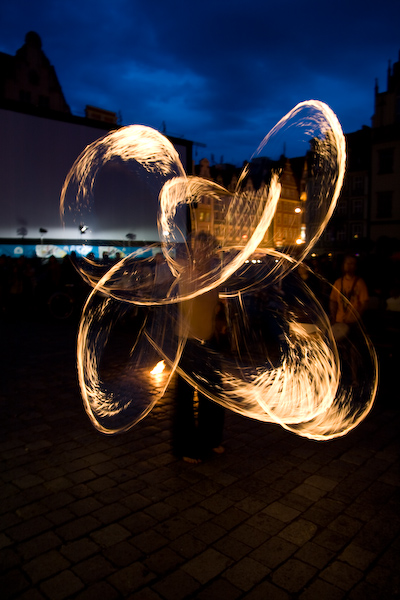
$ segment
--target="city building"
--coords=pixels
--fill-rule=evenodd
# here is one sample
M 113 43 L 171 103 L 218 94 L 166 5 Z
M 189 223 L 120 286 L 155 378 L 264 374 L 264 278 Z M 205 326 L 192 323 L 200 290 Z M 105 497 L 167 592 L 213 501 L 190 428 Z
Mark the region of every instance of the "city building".
M 157 225 L 158 197 L 146 187 L 142 180 L 135 186 L 136 194 L 132 194 L 132 176 L 128 169 L 123 170 L 121 165 L 110 165 L 96 181 L 96 203 L 97 214 L 90 217 L 90 222 L 77 221 L 73 226 L 62 226 L 59 208 L 60 194 L 66 177 L 76 159 L 88 145 L 121 127 L 116 113 L 89 105 L 85 107 L 85 117 L 72 115 L 54 69 L 43 50 L 41 39 L 36 32 L 28 32 L 23 45 L 14 56 L 0 52 L 0 129 L 2 133 L 0 148 L 0 205 L 1 209 L 0 232 L 0 254 L 48 256 L 52 254 L 60 257 L 73 250 L 79 253 L 92 252 L 96 255 L 115 252 L 124 253 L 159 241 Z M 188 173 L 192 172 L 192 141 L 166 135 L 178 152 L 183 166 Z
M 399 61 L 388 67 L 387 82 L 387 91 L 379 92 L 378 85 L 375 86 L 375 109 L 372 121 L 371 187 L 370 237 L 374 241 L 383 240 L 400 239 L 400 55 Z

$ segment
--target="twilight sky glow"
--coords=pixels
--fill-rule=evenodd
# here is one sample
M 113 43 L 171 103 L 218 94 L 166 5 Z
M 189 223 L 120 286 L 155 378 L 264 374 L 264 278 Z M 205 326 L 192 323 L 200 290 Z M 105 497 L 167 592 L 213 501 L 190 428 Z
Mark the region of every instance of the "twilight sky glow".
M 191 2 L 156 0 L 141 3 L 137 0 L 35 0 L 14 0 L 0 5 L 0 51 L 14 55 L 23 44 L 27 31 L 34 30 L 40 35 L 44 52 L 55 68 L 67 102 L 73 114 L 83 116 L 86 104 L 121 113 L 123 125 L 141 124 L 206 145 L 193 147 L 196 162 L 204 157 L 240 165 L 251 157 L 263 138 L 282 116 L 303 100 L 315 99 L 325 101 L 337 115 L 346 134 L 371 124 L 374 105 L 374 85 L 377 78 L 380 92 L 386 90 L 388 60 L 398 62 L 400 46 L 400 3 L 396 0 L 381 0 L 378 4 L 369 0 L 338 0 L 334 3 L 323 0 L 307 2 L 256 0 L 249 5 L 239 0 Z

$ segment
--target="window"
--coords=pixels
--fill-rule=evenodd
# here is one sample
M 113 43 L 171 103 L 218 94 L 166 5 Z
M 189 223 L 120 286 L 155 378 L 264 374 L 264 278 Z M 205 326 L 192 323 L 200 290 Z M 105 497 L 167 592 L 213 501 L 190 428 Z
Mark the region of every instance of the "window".
M 379 168 L 378 173 L 383 174 L 393 173 L 394 157 L 394 148 L 386 148 L 379 150 L 378 155 L 379 164 Z
M 377 192 L 377 205 L 376 218 L 392 218 L 392 202 L 393 192 L 389 191 L 385 191 L 383 192 Z
M 363 227 L 362 223 L 356 223 L 352 224 L 352 236 L 355 240 L 356 239 L 363 237 Z
M 363 214 L 363 200 L 361 199 L 354 199 L 352 203 L 352 211 L 353 215 L 357 215 L 362 216 Z
M 356 196 L 364 195 L 364 178 L 360 176 L 354 176 L 352 180 L 352 195 L 354 196 L 358 195 Z

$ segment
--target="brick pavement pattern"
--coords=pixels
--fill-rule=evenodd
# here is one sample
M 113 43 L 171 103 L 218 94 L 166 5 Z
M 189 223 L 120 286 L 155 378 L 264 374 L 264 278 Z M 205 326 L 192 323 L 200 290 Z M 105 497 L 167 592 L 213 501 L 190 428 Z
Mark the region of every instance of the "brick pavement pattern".
M 394 397 L 384 382 L 372 413 L 359 427 L 342 439 L 320 443 L 298 437 L 277 426 L 259 423 L 232 413 L 226 414 L 225 439 L 226 453 L 195 467 L 174 458 L 170 446 L 171 400 L 168 394 L 146 419 L 128 433 L 109 438 L 93 429 L 84 411 L 76 379 L 75 358 L 76 323 L 33 321 L 2 323 L 1 380 L 0 594 L 3 599 L 45 600 L 130 598 L 140 600 L 231 600 L 348 599 L 357 600 L 400 598 L 399 424 L 398 392 Z

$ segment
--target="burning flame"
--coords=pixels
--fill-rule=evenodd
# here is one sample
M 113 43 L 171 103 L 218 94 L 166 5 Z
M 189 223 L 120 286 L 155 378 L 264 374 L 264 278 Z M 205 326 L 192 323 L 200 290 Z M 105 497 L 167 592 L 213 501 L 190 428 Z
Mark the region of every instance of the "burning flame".
M 166 365 L 164 360 L 160 360 L 150 372 L 151 375 L 157 375 L 162 373 L 165 369 Z

